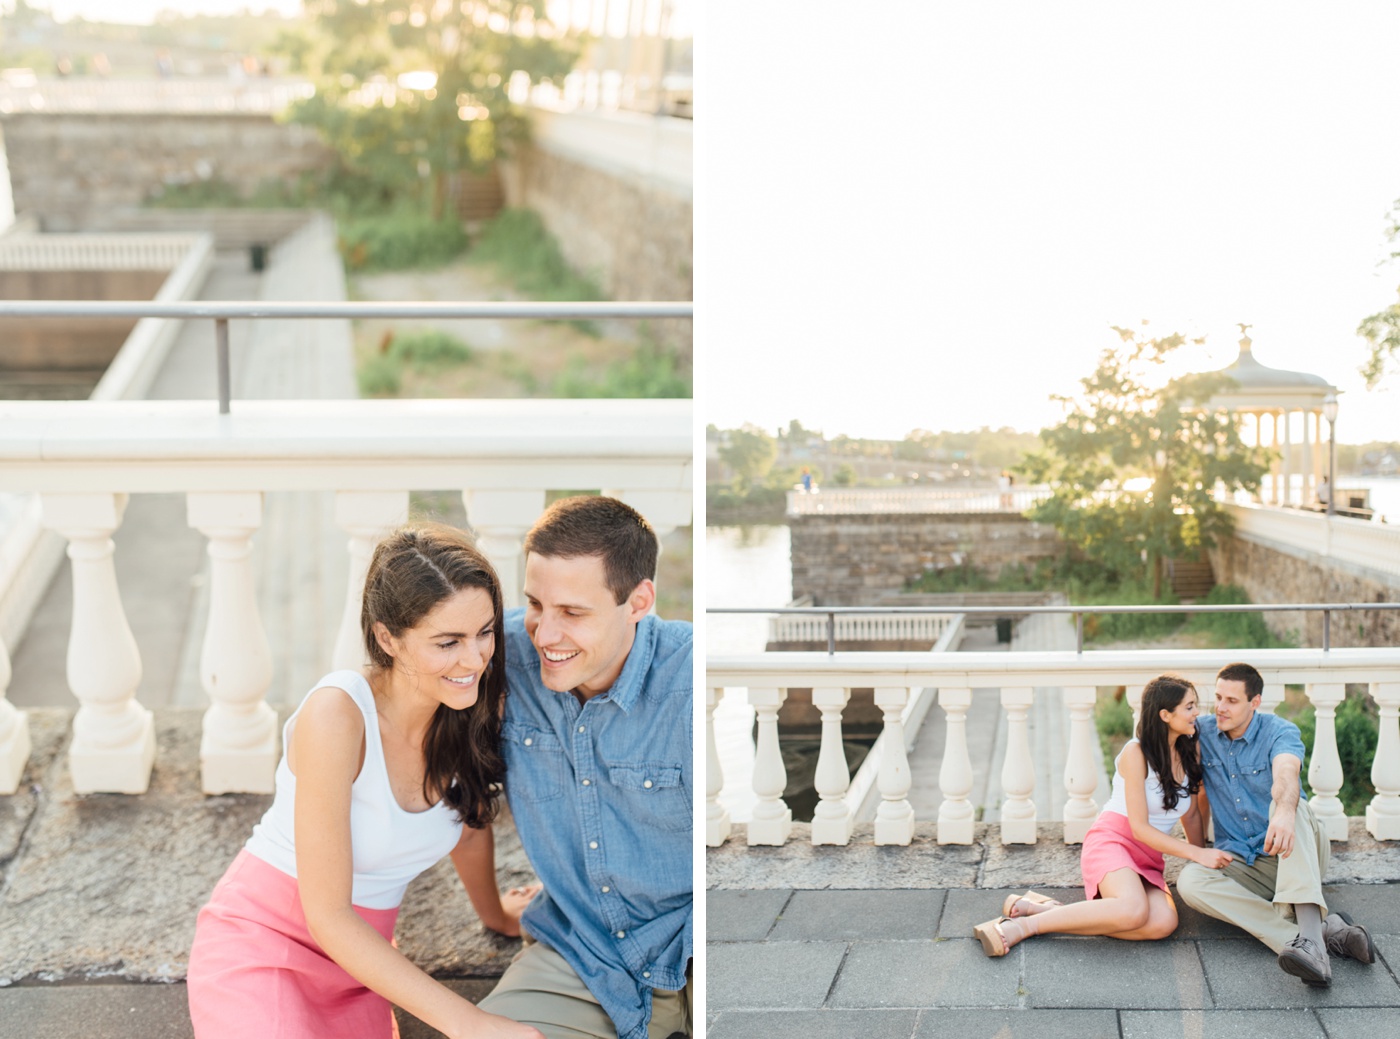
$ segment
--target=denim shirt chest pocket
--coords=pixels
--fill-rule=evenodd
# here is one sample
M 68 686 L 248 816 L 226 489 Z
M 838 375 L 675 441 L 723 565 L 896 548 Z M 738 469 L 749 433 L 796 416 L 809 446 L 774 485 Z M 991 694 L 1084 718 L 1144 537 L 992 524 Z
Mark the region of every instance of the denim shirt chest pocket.
M 569 768 L 562 742 L 556 735 L 548 731 L 520 723 L 506 721 L 502 730 L 507 768 L 506 785 L 515 793 L 536 801 L 550 800 L 564 795 Z
M 608 762 L 609 779 L 617 792 L 621 814 L 631 818 L 651 821 L 665 830 L 688 831 L 692 825 L 690 797 L 682 784 L 681 767 L 651 762 Z

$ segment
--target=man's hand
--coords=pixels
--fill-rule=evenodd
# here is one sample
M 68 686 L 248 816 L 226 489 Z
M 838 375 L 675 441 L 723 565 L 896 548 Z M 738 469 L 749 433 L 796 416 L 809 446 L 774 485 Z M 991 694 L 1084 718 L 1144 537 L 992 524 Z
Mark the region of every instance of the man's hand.
M 1267 831 L 1263 848 L 1264 854 L 1287 858 L 1294 848 L 1296 819 L 1294 809 L 1278 807 L 1274 812 Z
M 530 902 L 542 889 L 542 885 L 537 883 L 524 887 L 515 887 L 502 892 L 500 898 L 504 919 L 498 922 L 499 926 L 488 926 L 502 934 L 511 937 L 517 937 L 521 934 L 520 921 L 521 915 Z

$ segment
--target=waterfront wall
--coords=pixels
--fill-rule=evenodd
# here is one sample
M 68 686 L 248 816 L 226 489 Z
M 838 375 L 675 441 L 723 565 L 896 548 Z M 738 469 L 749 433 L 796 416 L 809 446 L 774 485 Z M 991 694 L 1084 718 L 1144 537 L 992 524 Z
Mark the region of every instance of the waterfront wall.
M 324 167 L 332 155 L 313 130 L 296 124 L 275 122 L 268 113 L 189 114 L 54 113 L 9 115 L 4 121 L 4 146 L 7 154 L 15 211 L 37 217 L 46 231 L 69 231 L 86 227 L 105 211 L 141 205 L 165 185 L 219 178 L 247 194 L 268 179 L 291 181 L 302 173 Z
M 867 605 L 889 592 L 896 592 L 929 569 L 964 566 L 993 578 L 1007 565 L 1033 566 L 1041 560 L 1058 557 L 1066 548 L 1053 529 L 1012 513 L 942 514 L 804 515 L 791 518 L 792 596 L 811 595 L 817 605 Z
M 1209 553 L 1217 581 L 1241 586 L 1252 601 L 1261 604 L 1298 602 L 1400 602 L 1400 579 L 1279 542 L 1271 543 L 1237 535 Z M 1379 647 L 1400 645 L 1400 611 L 1333 614 L 1330 636 L 1332 647 Z M 1322 646 L 1323 620 L 1321 613 L 1306 613 L 1266 613 L 1262 615 L 1272 631 L 1281 636 L 1295 635 L 1301 646 Z

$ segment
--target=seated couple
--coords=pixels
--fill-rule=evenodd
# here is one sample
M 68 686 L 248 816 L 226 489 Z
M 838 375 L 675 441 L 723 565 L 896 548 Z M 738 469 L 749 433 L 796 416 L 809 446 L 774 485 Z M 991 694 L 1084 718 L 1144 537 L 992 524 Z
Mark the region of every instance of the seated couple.
M 375 548 L 361 609 L 368 666 L 326 675 L 287 722 L 274 802 L 199 914 L 188 972 L 190 1011 L 197 1038 L 342 1036 L 369 1039 L 398 1035 L 390 1004 L 401 1006 L 448 1037 L 661 1039 L 690 1032 L 689 963 L 692 952 L 692 626 L 651 616 L 658 546 L 652 527 L 632 509 L 611 497 L 578 497 L 548 508 L 526 538 L 525 609 L 504 614 L 498 577 L 467 534 L 437 525 L 400 529 Z M 527 941 L 488 998 L 475 1006 L 410 963 L 392 943 L 395 917 L 409 881 L 449 855 L 484 926 Z M 502 783 L 523 848 L 543 885 L 498 891 L 491 828 Z
M 1217 675 L 1214 716 L 1200 716 L 1197 692 L 1187 679 L 1165 674 L 1144 688 L 1137 733 L 1116 759 L 1111 798 L 1082 842 L 1081 865 L 1087 901 L 1063 905 L 1033 891 L 1006 899 L 1002 916 L 973 929 L 988 956 L 1003 956 L 1016 943 L 1038 934 L 1106 935 L 1127 940 L 1165 938 L 1176 929 L 1178 915 L 1163 876 L 1165 853 L 1189 860 L 1176 881 L 1179 895 L 1196 910 L 1244 929 L 1276 952 L 1280 968 L 1312 987 L 1327 987 L 1331 979 L 1330 955 L 1373 963 L 1376 954 L 1368 932 L 1342 912 L 1328 912 L 1321 885 L 1330 857 L 1330 841 L 1299 789 L 1304 749 L 1297 726 L 1259 709 L 1264 682 L 1256 668 L 1243 663 L 1226 665 Z M 1215 847 L 1206 847 L 1204 837 L 1214 805 Z M 1169 836 L 1178 819 L 1188 840 Z

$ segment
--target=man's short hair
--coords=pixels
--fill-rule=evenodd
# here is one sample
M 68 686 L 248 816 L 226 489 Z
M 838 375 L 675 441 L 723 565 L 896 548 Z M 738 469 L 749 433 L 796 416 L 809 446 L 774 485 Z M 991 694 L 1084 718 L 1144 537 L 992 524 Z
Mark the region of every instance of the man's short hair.
M 1238 681 L 1244 683 L 1247 699 L 1252 700 L 1261 696 L 1264 688 L 1264 681 L 1257 669 L 1246 663 L 1233 663 L 1225 666 L 1216 674 L 1217 681 Z
M 524 546 L 526 553 L 563 558 L 598 555 L 603 561 L 606 583 L 620 606 L 642 580 L 655 579 L 659 545 L 656 533 L 646 519 L 628 505 L 614 498 L 603 496 L 577 496 L 557 500 L 543 513 L 526 536 Z

